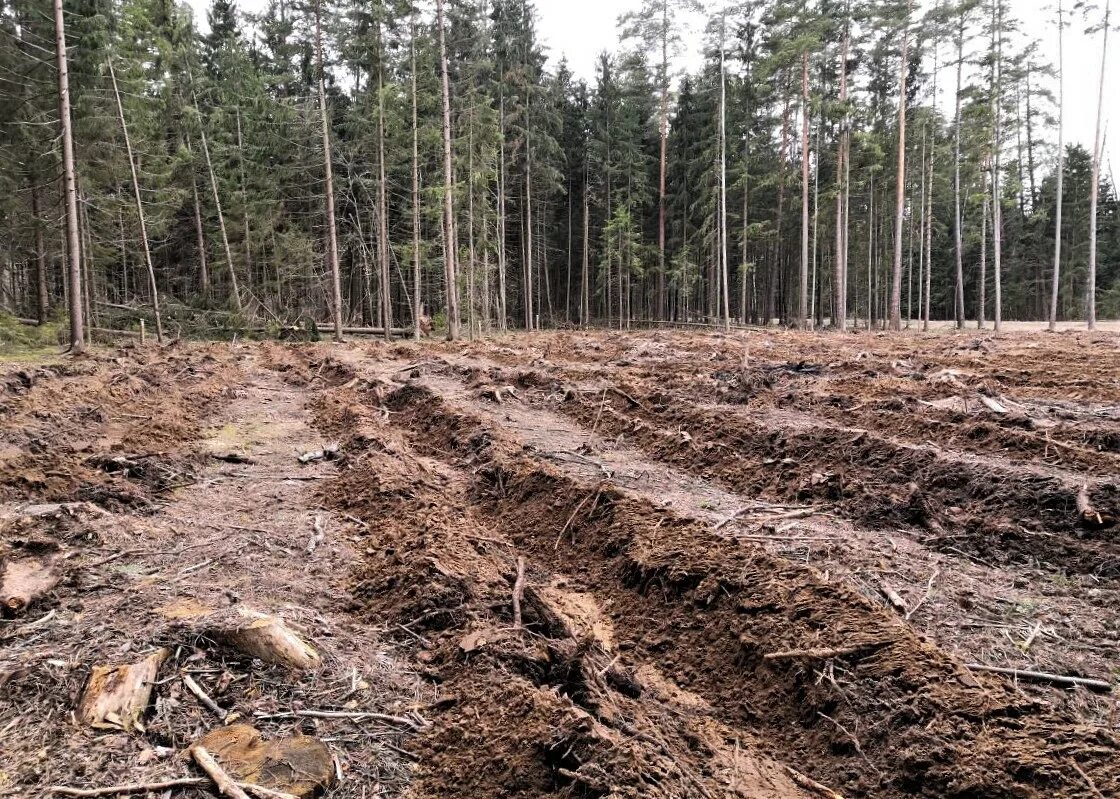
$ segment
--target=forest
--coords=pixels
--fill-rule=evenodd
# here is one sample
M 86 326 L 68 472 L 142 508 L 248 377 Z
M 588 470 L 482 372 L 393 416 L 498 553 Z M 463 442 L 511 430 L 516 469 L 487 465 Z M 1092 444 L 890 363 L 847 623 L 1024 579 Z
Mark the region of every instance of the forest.
M 395 1 L 273 0 L 259 15 L 213 0 L 203 34 L 188 8 L 171 0 L 2 0 L 0 7 L 0 231 L 0 299 L 5 312 L 25 320 L 67 319 L 76 344 L 88 330 L 134 326 L 141 317 L 154 332 L 201 335 L 297 326 L 420 336 L 433 328 L 454 338 L 500 330 L 589 325 L 620 328 L 654 322 L 889 328 L 928 327 L 930 319 L 999 326 L 1002 320 L 1087 320 L 1120 315 L 1120 199 L 1100 156 L 1110 7 L 1068 2 L 1049 11 L 1048 41 L 1028 40 L 1005 0 L 757 0 L 704 9 L 693 0 L 645 0 L 620 17 L 616 50 L 602 53 L 589 83 L 541 45 L 534 8 L 527 0 L 438 0 L 432 9 Z M 1100 82 L 1095 152 L 1063 141 L 1063 80 Z M 1061 41 L 1075 25 L 1101 46 L 1101 75 L 1062 76 Z M 677 67 L 685 48 L 703 46 L 703 62 L 691 72 Z
M 719 7 L 688 0 L 632 0 L 588 76 L 546 48 L 542 18 L 528 0 L 272 0 L 210 2 L 204 22 L 177 0 L 0 0 L 0 798 L 325 799 L 943 799 L 1120 797 L 1120 202 L 1106 154 L 1112 98 L 1110 0 L 1061 0 L 1025 21 L 1020 0 L 748 0 Z

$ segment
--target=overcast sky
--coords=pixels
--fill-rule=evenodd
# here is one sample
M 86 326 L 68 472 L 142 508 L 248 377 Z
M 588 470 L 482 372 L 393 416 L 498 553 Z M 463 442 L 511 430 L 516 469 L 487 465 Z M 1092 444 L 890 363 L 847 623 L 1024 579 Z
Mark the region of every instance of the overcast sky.
M 533 0 L 538 10 L 538 34 L 547 47 L 552 64 L 564 56 L 575 73 L 589 81 L 593 80 L 595 60 L 601 51 L 616 49 L 618 41 L 617 17 L 638 6 L 640 0 Z M 1101 37 L 1084 35 L 1085 22 L 1079 17 L 1073 20 L 1065 35 L 1066 139 L 1092 149 L 1101 54 Z M 1010 0 L 1016 15 L 1023 23 L 1023 36 L 1042 41 L 1042 52 L 1052 63 L 1057 64 L 1057 36 L 1054 24 L 1053 0 Z M 1120 130 L 1110 129 L 1109 121 L 1120 119 L 1116 97 L 1120 97 L 1120 61 L 1114 54 L 1120 40 L 1118 35 L 1111 40 L 1105 94 L 1106 172 L 1111 172 L 1113 163 L 1120 167 Z M 692 46 L 682 59 L 684 66 L 693 67 L 699 63 L 698 33 L 694 31 Z M 205 27 L 205 9 L 210 0 L 187 0 L 196 8 L 199 24 Z M 257 11 L 265 6 L 264 0 L 238 0 L 242 10 Z M 1056 142 L 1056 132 L 1047 132 L 1042 135 Z M 952 57 L 947 43 L 941 59 Z

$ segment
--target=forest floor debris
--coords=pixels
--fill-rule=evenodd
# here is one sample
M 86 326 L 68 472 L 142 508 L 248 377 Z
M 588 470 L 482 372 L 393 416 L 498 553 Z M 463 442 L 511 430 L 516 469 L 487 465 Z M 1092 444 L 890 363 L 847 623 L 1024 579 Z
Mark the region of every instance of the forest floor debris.
M 820 336 L 792 331 L 593 333 L 568 332 L 461 342 L 137 346 L 36 367 L 23 362 L 1 371 L 0 575 L 48 562 L 49 584 L 0 621 L 0 797 L 140 786 L 191 799 L 216 795 L 216 779 L 249 795 L 675 797 L 1081 796 L 1118 794 L 1120 606 L 1120 341 L 1113 335 Z M 309 759 L 303 782 L 261 779 L 270 752 L 291 742 Z M 91 689 L 101 700 L 98 730 L 78 720 Z M 152 680 L 109 679 L 155 665 Z

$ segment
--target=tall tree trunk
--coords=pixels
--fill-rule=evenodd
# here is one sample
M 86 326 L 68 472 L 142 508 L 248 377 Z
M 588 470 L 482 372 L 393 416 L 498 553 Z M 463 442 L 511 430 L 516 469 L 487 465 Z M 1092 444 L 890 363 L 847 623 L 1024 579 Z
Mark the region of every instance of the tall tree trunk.
M 957 57 L 954 136 L 954 234 L 955 256 L 955 304 L 956 324 L 958 329 L 963 329 L 965 324 L 962 205 L 961 174 L 961 141 L 962 119 L 961 104 L 964 36 L 965 28 L 965 17 L 961 15 L 958 22 L 957 39 Z
M 589 224 L 589 196 L 588 173 L 588 162 L 585 156 L 585 163 L 583 193 L 583 230 L 581 280 L 581 300 L 580 323 L 585 329 L 589 323 L 590 301 L 590 259 Z
M 1106 0 L 1102 29 L 1103 39 L 1094 149 L 1092 169 L 1090 204 L 1090 215 L 1087 314 L 1087 326 L 1090 331 L 1096 328 L 1096 295 L 1098 244 L 1098 223 L 1097 214 L 1098 208 L 1102 154 L 1102 119 L 1108 48 L 1108 40 L 1110 17 L 1110 0 Z
M 82 353 L 86 345 L 82 298 L 81 255 L 79 239 L 77 182 L 70 105 L 68 63 L 66 45 L 63 0 L 53 0 L 57 71 L 58 100 L 63 156 L 63 166 L 69 297 L 71 353 Z
M 422 309 L 421 294 L 420 177 L 418 137 L 418 103 L 416 57 L 416 10 L 414 5 L 411 20 L 410 55 L 411 65 L 412 133 L 412 227 L 413 249 L 413 336 L 418 342 L 421 337 L 421 323 Z
M 662 0 L 661 5 L 662 16 L 661 23 L 661 69 L 659 77 L 661 84 L 659 131 L 660 146 L 659 165 L 658 230 L 659 261 L 656 282 L 656 311 L 658 319 L 665 319 L 666 238 L 666 183 L 668 128 L 668 97 L 669 93 L 668 68 L 668 41 L 669 33 L 668 0 Z
M 722 317 L 724 329 L 730 331 L 728 263 L 727 220 L 726 127 L 727 108 L 726 103 L 726 72 L 724 40 L 725 30 L 725 14 L 721 19 L 720 48 L 720 117 L 719 122 L 720 174 L 719 221 L 720 234 L 719 239 L 720 283 L 722 303 Z
M 244 164 L 245 163 L 241 121 L 240 106 L 236 106 L 236 131 L 238 152 L 239 172 L 242 202 L 244 237 L 243 243 L 245 254 L 246 278 L 251 286 L 253 277 L 249 211 L 248 206 L 247 189 Z
M 126 149 L 126 156 L 129 162 L 134 198 L 139 221 L 141 244 L 147 270 L 158 343 L 163 344 L 163 333 L 156 277 L 151 254 L 136 165 L 114 68 L 110 58 L 107 63 Z
M 845 196 L 845 175 L 850 122 L 847 109 L 848 93 L 848 79 L 847 70 L 850 42 L 850 20 L 846 19 L 840 66 L 840 103 L 843 108 L 840 139 L 838 147 L 836 174 L 837 189 L 836 206 L 835 241 L 832 325 L 841 331 L 846 328 L 846 307 L 847 303 L 846 288 L 846 217 L 844 212 Z
M 33 175 L 30 186 L 32 213 L 34 225 L 37 319 L 40 325 L 44 324 L 47 320 L 49 315 L 49 296 L 47 275 L 48 265 L 39 194 L 40 189 Z
M 994 48 L 992 92 L 993 148 L 991 164 L 992 180 L 992 219 L 994 306 L 993 313 L 994 331 L 1000 332 L 1002 320 L 1002 233 L 1001 160 L 1002 137 L 1001 124 L 1002 98 L 1002 0 L 993 0 L 993 42 Z
M 801 133 L 802 187 L 801 250 L 798 320 L 798 327 L 805 328 L 808 322 L 809 302 L 809 256 L 810 252 L 809 167 L 809 97 L 808 52 L 802 52 L 802 129 Z
M 457 244 L 454 213 L 454 186 L 451 126 L 450 90 L 445 34 L 444 0 L 437 0 L 437 26 L 438 30 L 442 94 L 444 175 L 444 232 L 445 256 L 446 310 L 449 340 L 457 340 L 460 336 L 460 318 L 457 269 Z
M 385 164 L 385 133 L 383 87 L 383 50 L 381 46 L 381 24 L 378 20 L 378 167 L 379 171 L 378 184 L 379 225 L 378 238 L 378 253 L 382 324 L 386 341 L 390 340 L 393 324 L 388 214 L 387 183 Z
M 325 93 L 325 81 L 321 27 L 321 12 L 322 0 L 317 0 L 315 10 L 315 41 L 320 117 L 323 148 L 327 245 L 327 254 L 331 285 L 332 312 L 335 342 L 341 342 L 343 338 L 342 331 L 343 326 L 342 311 L 341 286 L 335 217 L 332 156 L 330 130 Z
M 1056 169 L 1056 191 L 1055 240 L 1049 321 L 1049 331 L 1054 332 L 1057 326 L 1062 245 L 1062 219 L 1064 200 L 1063 190 L 1065 162 L 1064 139 L 1064 8 L 1062 0 L 1058 2 L 1058 78 L 1059 84 L 1058 107 L 1058 157 Z
M 890 323 L 892 330 L 901 330 L 901 290 L 905 197 L 906 147 L 907 81 L 909 50 L 909 26 L 913 0 L 908 0 L 905 19 L 903 24 L 899 86 L 898 129 L 898 157 L 896 187 L 896 201 L 894 235 L 894 250 L 890 306 Z
M 979 329 L 984 329 L 986 322 L 987 264 L 987 258 L 989 207 L 990 199 L 987 195 L 987 188 L 988 177 L 986 172 L 982 179 L 983 184 L 982 189 L 984 193 L 982 204 L 981 258 L 980 264 L 978 308 L 977 322 Z
M 498 275 L 499 287 L 499 330 L 505 332 L 508 328 L 507 295 L 507 258 L 506 247 L 507 243 L 506 212 L 506 187 L 505 172 L 506 168 L 505 147 L 506 142 L 504 104 L 504 86 L 500 89 L 499 110 L 499 150 L 497 200 L 498 205 L 497 234 Z

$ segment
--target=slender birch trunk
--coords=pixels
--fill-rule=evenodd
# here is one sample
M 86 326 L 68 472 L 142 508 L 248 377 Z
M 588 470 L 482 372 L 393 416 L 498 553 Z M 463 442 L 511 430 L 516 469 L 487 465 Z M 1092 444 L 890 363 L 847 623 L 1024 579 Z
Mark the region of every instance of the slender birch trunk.
M 330 271 L 334 341 L 339 342 L 343 340 L 342 329 L 343 325 L 342 314 L 341 286 L 335 217 L 332 156 L 330 136 L 330 130 L 325 93 L 325 82 L 321 28 L 321 11 L 322 1 L 318 0 L 315 10 L 315 41 L 318 82 L 319 105 L 323 146 L 327 248 L 328 267 Z
M 961 182 L 961 147 L 962 113 L 961 104 L 964 36 L 965 28 L 965 19 L 963 15 L 959 17 L 957 37 L 957 61 L 955 103 L 954 146 L 954 235 L 955 257 L 955 304 L 956 324 L 958 329 L 963 329 L 965 324 L 963 253 L 962 195 Z
M 1056 331 L 1057 324 L 1062 246 L 1062 220 L 1064 195 L 1063 190 L 1065 159 L 1064 142 L 1064 8 L 1062 0 L 1058 2 L 1058 80 L 1059 84 L 1058 103 L 1058 155 L 1056 171 L 1056 196 L 1055 241 L 1048 329 L 1052 332 Z
M 413 336 L 418 342 L 421 337 L 421 317 L 422 313 L 421 292 L 420 180 L 419 173 L 418 122 L 418 102 L 416 56 L 416 11 L 414 5 L 411 20 L 410 56 L 411 62 L 412 127 L 412 222 L 413 256 Z
M 451 132 L 450 90 L 445 34 L 444 0 L 437 0 L 437 23 L 439 43 L 442 96 L 444 175 L 444 228 L 446 307 L 449 340 L 457 340 L 460 336 L 460 318 L 457 269 L 457 248 L 454 213 L 454 185 Z
M 1092 172 L 1090 203 L 1090 216 L 1087 315 L 1087 326 L 1090 331 L 1096 328 L 1096 294 L 1098 247 L 1098 224 L 1097 213 L 1098 209 L 1102 154 L 1102 120 L 1108 49 L 1108 40 L 1110 17 L 1110 0 L 1106 0 L 1103 23 L 1103 37 L 1095 137 Z
M 71 353 L 80 354 L 86 348 L 84 317 L 78 218 L 78 196 L 71 115 L 68 65 L 63 0 L 53 0 L 53 7 L 56 47 L 58 100 L 63 156 L 64 188 L 69 298 Z
M 907 79 L 909 50 L 909 26 L 913 0 L 908 0 L 905 21 L 903 25 L 899 85 L 898 129 L 898 158 L 896 184 L 896 201 L 894 235 L 894 249 L 890 306 L 890 325 L 893 330 L 901 330 L 901 289 L 904 224 L 906 155 Z
M 802 187 L 801 252 L 798 321 L 799 327 L 804 328 L 808 326 L 809 298 L 810 214 L 809 205 L 809 98 L 808 53 L 806 50 L 802 55 L 802 129 L 801 133 Z

